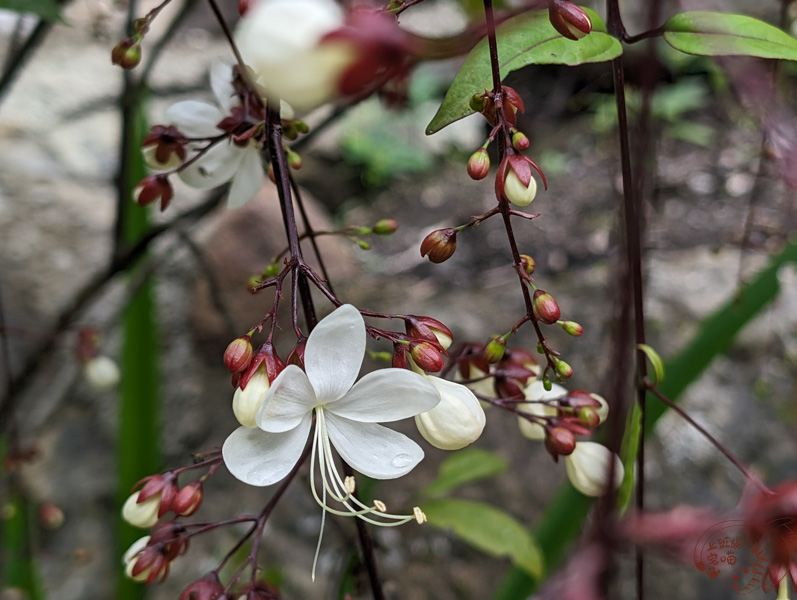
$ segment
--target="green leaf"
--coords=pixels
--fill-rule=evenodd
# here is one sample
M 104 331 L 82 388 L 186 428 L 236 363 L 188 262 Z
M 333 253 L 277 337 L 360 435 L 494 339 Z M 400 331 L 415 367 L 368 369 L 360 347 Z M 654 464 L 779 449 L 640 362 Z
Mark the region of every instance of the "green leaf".
M 668 378 L 659 391 L 672 400 L 676 400 L 685 389 L 694 382 L 716 357 L 727 351 L 740 331 L 772 301 L 776 298 L 780 290 L 778 271 L 788 263 L 797 264 L 797 242 L 792 242 L 778 255 L 772 258 L 767 268 L 715 313 L 703 321 L 698 332 L 689 344 L 673 359 L 666 363 Z M 541 549 L 548 569 L 554 568 L 561 560 L 572 542 L 580 532 L 582 522 L 593 501 L 566 484 L 562 488 L 541 517 L 534 533 Z M 502 581 L 493 600 L 515 600 L 528 597 L 534 592 L 540 581 L 519 568 L 513 568 Z M 667 406 L 660 402 L 650 401 L 646 407 L 645 433 L 650 434 L 659 418 L 667 411 Z
M 797 40 L 783 31 L 762 21 L 747 16 L 703 11 L 694 11 L 677 14 L 667 21 L 663 27 L 665 41 L 675 49 L 688 54 L 712 56 L 741 55 L 774 59 L 797 60 Z
M 593 32 L 578 41 L 565 39 L 549 23 L 547 10 L 534 11 L 509 19 L 496 29 L 501 79 L 516 70 L 532 64 L 550 64 L 571 65 L 608 61 L 620 55 L 623 51 L 619 41 L 607 34 L 605 24 L 594 11 L 585 8 L 593 23 Z M 493 87 L 488 42 L 485 38 L 471 50 L 451 85 L 442 104 L 426 130 L 428 136 L 453 122 L 474 113 L 469 104 L 471 97 Z
M 506 470 L 507 464 L 505 459 L 491 452 L 476 448 L 467 448 L 453 453 L 441 463 L 437 479 L 422 491 L 429 496 L 441 495 L 465 484 L 496 475 Z
M 471 501 L 446 499 L 431 501 L 422 507 L 431 525 L 443 529 L 449 529 L 457 536 L 474 547 L 488 554 L 499 557 L 508 556 L 517 568 L 533 577 L 540 578 L 543 571 L 543 561 L 538 545 L 530 533 L 522 524 L 506 513 L 489 505 Z
M 62 21 L 61 14 L 61 8 L 56 0 L 0 0 L 0 9 L 4 9 L 19 13 L 36 15 L 42 19 L 49 21 Z
M 617 508 L 620 514 L 624 513 L 630 503 L 633 493 L 635 478 L 635 466 L 639 445 L 641 430 L 641 410 L 638 402 L 634 402 L 628 414 L 620 451 L 620 456 L 624 469 L 624 477 L 617 494 Z
M 665 372 L 665 368 L 662 359 L 656 350 L 648 344 L 638 344 L 637 348 L 644 353 L 654 370 L 655 376 L 655 384 L 659 384 L 664 380 Z

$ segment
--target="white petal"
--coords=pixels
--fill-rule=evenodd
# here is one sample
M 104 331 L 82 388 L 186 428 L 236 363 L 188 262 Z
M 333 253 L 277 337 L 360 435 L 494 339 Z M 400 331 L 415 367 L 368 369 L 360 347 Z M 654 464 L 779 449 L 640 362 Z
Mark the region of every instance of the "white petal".
M 402 476 L 412 470 L 422 459 L 424 455 L 423 450 L 413 441 L 404 435 L 377 424 L 356 422 L 325 412 L 327 428 L 331 442 L 345 461 L 354 469 L 368 476 L 378 479 L 390 479 Z
M 233 75 L 232 64 L 225 61 L 216 61 L 211 65 L 210 72 L 210 82 L 213 93 L 222 113 L 226 115 L 230 113 L 231 108 L 240 104 L 232 83 Z
M 218 107 L 200 101 L 183 101 L 172 105 L 165 111 L 164 118 L 167 123 L 174 125 L 187 137 L 194 138 L 199 138 L 215 136 L 223 133 L 216 126 L 226 115 L 220 111 Z
M 210 189 L 223 184 L 231 179 L 239 168 L 243 155 L 244 149 L 231 145 L 227 140 L 223 140 L 214 146 L 203 156 L 187 168 L 179 173 L 179 177 L 189 186 L 199 189 Z
M 256 419 L 258 427 L 267 432 L 278 433 L 290 430 L 298 426 L 311 412 L 317 403 L 314 391 L 304 372 L 298 367 L 294 365 L 288 365 L 275 379 L 266 396 L 265 401 Z
M 614 475 L 614 487 L 618 488 L 623 481 L 624 469 L 620 458 L 603 445 L 593 442 L 578 442 L 573 452 L 565 458 L 566 471 L 573 486 L 582 493 L 588 496 L 596 497 L 604 495 L 607 490 L 606 482 L 609 472 L 610 460 L 615 460 Z
M 233 178 L 232 184 L 228 194 L 227 205 L 228 209 L 236 209 L 243 206 L 255 197 L 265 183 L 265 178 L 262 161 L 259 152 L 255 146 L 250 146 L 243 150 L 243 157 L 236 173 Z
M 225 464 L 232 475 L 249 485 L 258 486 L 268 486 L 281 480 L 289 473 L 300 457 L 309 435 L 311 424 L 311 418 L 308 414 L 298 427 L 286 433 L 270 433 L 255 429 L 240 427 L 229 436 L 223 445 L 222 452 Z
M 551 391 L 546 391 L 542 381 L 538 379 L 536 379 L 524 389 L 524 395 L 527 400 L 535 401 L 542 400 L 557 400 L 567 395 L 567 390 L 563 387 L 555 383 L 552 383 Z
M 304 362 L 307 376 L 315 390 L 318 401 L 325 402 L 336 400 L 344 395 L 353 385 L 359 372 L 366 346 L 366 329 L 362 317 L 356 308 L 347 304 L 338 308 L 318 323 L 309 336 L 306 346 Z
M 350 391 L 337 401 L 328 404 L 327 410 L 335 414 L 355 421 L 366 422 L 389 422 L 411 417 L 434 408 L 440 401 L 440 394 L 425 377 L 404 369 L 387 368 L 370 373 L 365 376 L 352 387 Z
M 546 431 L 544 426 L 537 422 L 533 422 L 521 416 L 518 416 L 518 424 L 522 435 L 527 438 L 533 440 L 544 440 L 546 436 Z M 552 417 L 557 415 L 557 408 L 537 402 L 531 403 L 518 403 L 516 407 L 518 411 L 537 416 L 544 417 Z

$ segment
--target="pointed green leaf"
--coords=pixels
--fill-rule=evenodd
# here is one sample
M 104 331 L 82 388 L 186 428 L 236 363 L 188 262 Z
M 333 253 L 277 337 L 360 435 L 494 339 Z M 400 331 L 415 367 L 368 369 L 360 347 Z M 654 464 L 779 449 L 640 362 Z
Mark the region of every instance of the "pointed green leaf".
M 430 496 L 443 494 L 465 484 L 499 474 L 507 469 L 507 463 L 505 459 L 491 452 L 475 448 L 469 448 L 453 453 L 442 462 L 440 466 L 437 479 L 422 492 Z
M 622 54 L 622 47 L 615 38 L 607 34 L 605 25 L 599 16 L 592 10 L 585 8 L 593 24 L 593 32 L 578 41 L 569 40 L 561 36 L 549 22 L 547 10 L 529 12 L 510 19 L 496 29 L 501 78 L 516 70 L 532 64 L 547 64 L 576 65 L 610 60 Z M 486 37 L 471 50 L 451 85 L 442 104 L 426 130 L 428 136 L 453 122 L 474 113 L 469 105 L 472 95 L 493 88 L 488 43 Z
M 632 498 L 635 480 L 635 468 L 641 433 L 641 409 L 638 403 L 634 402 L 628 414 L 620 451 L 620 456 L 624 469 L 624 477 L 617 495 L 617 510 L 622 515 L 628 507 Z
M 431 525 L 444 529 L 450 529 L 455 535 L 474 547 L 493 556 L 510 558 L 515 566 L 531 576 L 537 578 L 541 577 L 543 570 L 543 561 L 538 545 L 530 533 L 522 524 L 506 513 L 489 505 L 471 501 L 447 499 L 431 501 L 422 507 Z
M 742 55 L 774 59 L 797 60 L 797 40 L 780 29 L 759 20 L 747 16 L 703 11 L 692 11 L 678 14 L 669 19 L 663 27 L 665 41 L 675 49 L 688 54 L 713 56 L 732 55 Z
M 0 9 L 4 9 L 19 13 L 35 15 L 42 19 L 49 21 L 58 21 L 62 20 L 60 6 L 56 0 L 0 0 Z

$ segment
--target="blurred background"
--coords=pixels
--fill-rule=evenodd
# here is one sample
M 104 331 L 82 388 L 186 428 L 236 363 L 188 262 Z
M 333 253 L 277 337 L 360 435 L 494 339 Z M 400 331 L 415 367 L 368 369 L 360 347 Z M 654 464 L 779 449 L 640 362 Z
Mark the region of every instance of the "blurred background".
M 233 390 L 220 356 L 231 339 L 245 333 L 271 306 L 267 295 L 250 296 L 246 285 L 286 246 L 274 190 L 269 187 L 245 208 L 232 212 L 195 190 L 178 185 L 169 211 L 127 205 L 127 226 L 145 212 L 154 228 L 188 211 L 191 215 L 158 236 L 132 274 L 106 278 L 118 237 L 117 184 L 120 150 L 122 72 L 110 63 L 110 51 L 123 34 L 126 5 L 108 0 L 74 0 L 63 5 L 63 22 L 41 28 L 36 18 L 0 10 L 0 49 L 11 58 L 32 33 L 40 38 L 12 80 L 0 87 L 0 293 L 11 372 L 18 378 L 13 415 L 4 413 L 5 465 L 3 477 L 5 533 L 12 531 L 23 499 L 29 515 L 21 548 L 4 535 L 5 576 L 18 555 L 34 558 L 40 597 L 67 600 L 136 597 L 145 591 L 119 591 L 119 546 L 137 535 L 119 528 L 118 506 L 132 482 L 120 483 L 122 457 L 155 461 L 155 471 L 187 464 L 194 453 L 216 448 L 237 425 L 230 409 Z M 524 311 L 502 228 L 492 221 L 460 235 L 456 256 L 439 266 L 422 259 L 417 247 L 429 230 L 465 222 L 495 203 L 491 180 L 472 182 L 464 163 L 489 133 L 483 118 L 474 115 L 429 138 L 423 134 L 461 60 L 424 64 L 412 74 L 403 106 L 390 108 L 374 97 L 344 113 L 300 149 L 304 165 L 297 175 L 317 228 L 372 224 L 383 217 L 397 218 L 401 228 L 392 237 L 371 239 L 367 252 L 345 238 L 327 237 L 323 246 L 336 292 L 343 300 L 378 311 L 427 314 L 449 324 L 458 341 L 482 341 L 507 329 Z M 796 223 L 795 197 L 762 153 L 762 133 L 751 109 L 739 104 L 733 77 L 713 60 L 678 55 L 659 42 L 653 68 L 643 43 L 627 50 L 630 108 L 640 109 L 640 82 L 654 69 L 659 79 L 652 105 L 656 173 L 645 194 L 647 314 L 651 344 L 666 358 L 674 357 L 697 333 L 700 325 L 785 248 Z M 542 217 L 517 225 L 521 251 L 537 259 L 536 284 L 555 295 L 566 317 L 582 324 L 586 333 L 576 340 L 557 330 L 550 335 L 576 371 L 571 384 L 609 397 L 610 351 L 618 293 L 619 155 L 610 68 L 601 64 L 572 68 L 530 67 L 506 79 L 523 96 L 527 111 L 517 124 L 532 140 L 528 154 L 544 168 L 550 186 L 532 205 Z M 797 476 L 797 276 L 792 262 L 777 270 L 779 292 L 682 396 L 682 405 L 768 483 Z M 389 598 L 449 600 L 491 598 L 511 563 L 476 551 L 442 530 L 409 527 L 373 531 Z M 328 519 L 317 582 L 309 578 L 321 516 L 302 474 L 267 526 L 260 562 L 288 598 L 335 599 L 338 578 L 356 543 L 351 522 Z M 713 447 L 674 414 L 660 420 L 648 454 L 648 506 L 662 510 L 684 502 L 728 511 L 738 502 L 744 480 Z M 182 99 L 211 99 L 206 71 L 213 60 L 231 55 L 205 3 L 175 0 L 158 20 L 144 46 L 145 60 L 159 34 L 171 39 L 150 74 L 145 118 L 158 124 L 167 105 Z M 565 476 L 563 465 L 554 465 L 542 446 L 520 436 L 512 416 L 491 411 L 479 446 L 507 460 L 506 472 L 456 491 L 457 497 L 489 501 L 532 528 Z M 648 598 L 733 598 L 736 593 L 687 564 L 675 565 L 651 558 Z M 170 599 L 212 567 L 241 532 L 221 530 L 196 541 L 165 582 L 146 589 L 146 599 Z M 206 486 L 203 521 L 258 510 L 271 491 L 246 487 L 221 470 Z M 401 25 L 424 34 L 445 36 L 467 27 L 467 2 L 428 0 L 402 14 Z M 99 351 L 123 366 L 121 387 L 100 391 L 87 383 L 75 352 L 82 327 L 99 329 Z M 425 445 L 428 457 L 408 478 L 380 485 L 380 495 L 392 506 L 410 506 L 419 491 L 433 481 L 445 453 Z M 782 6 L 774 0 L 700 4 L 777 23 Z M 127 392 L 153 410 L 149 425 L 128 423 L 118 407 Z M 794 107 L 796 67 L 779 66 L 784 96 Z M 124 341 L 135 311 L 147 333 L 132 350 Z M 640 28 L 639 3 L 625 2 L 629 30 Z M 631 597 L 632 579 L 622 567 L 620 597 Z M 5 580 L 1 600 L 25 598 Z M 515 342 L 533 350 L 537 342 L 524 330 Z M 325 122 L 330 108 L 309 116 L 310 127 Z M 673 2 L 664 2 L 663 15 L 682 10 Z M 238 3 L 227 2 L 227 16 L 234 21 Z M 140 16 L 158 3 L 138 2 Z M 184 11 L 173 32 L 165 26 Z M 410 422 L 402 430 L 419 439 Z

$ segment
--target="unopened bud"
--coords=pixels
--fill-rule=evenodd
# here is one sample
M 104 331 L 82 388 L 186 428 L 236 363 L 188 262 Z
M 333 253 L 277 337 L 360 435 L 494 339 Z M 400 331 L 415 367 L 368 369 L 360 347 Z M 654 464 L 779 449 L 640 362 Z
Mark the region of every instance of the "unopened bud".
M 562 377 L 569 378 L 573 375 L 573 369 L 569 364 L 562 360 L 556 360 L 556 370 Z
M 116 45 L 112 51 L 112 63 L 117 65 L 125 69 L 132 69 L 140 63 L 141 57 L 141 45 L 133 38 L 125 38 Z
M 367 241 L 363 240 L 356 240 L 356 242 L 359 248 L 363 250 L 370 250 L 371 246 Z
M 238 5 L 238 10 L 241 17 L 245 16 L 249 10 L 251 6 L 252 0 L 239 0 Z
M 451 345 L 453 341 L 453 334 L 449 328 L 440 321 L 431 317 L 410 315 L 406 317 L 406 330 L 408 335 L 413 338 L 430 341 L 436 340 L 443 349 L 448 349 Z
M 166 175 L 159 174 L 157 175 L 150 175 L 141 180 L 133 192 L 133 198 L 135 202 L 142 206 L 146 206 L 160 200 L 162 212 L 170 203 L 173 196 L 173 189 Z
M 215 572 L 211 571 L 204 576 L 187 587 L 180 595 L 179 600 L 214 600 L 225 597 L 224 592 L 224 587 Z
M 546 431 L 545 446 L 549 453 L 553 456 L 566 456 L 570 454 L 574 451 L 576 444 L 575 436 L 568 428 L 560 426 L 555 426 L 550 428 Z
M 501 335 L 495 335 L 492 339 L 486 346 L 484 352 L 484 356 L 488 363 L 493 364 L 498 363 L 503 358 L 506 347 L 506 339 Z
M 434 344 L 422 341 L 420 342 L 414 342 L 410 344 L 410 354 L 414 362 L 422 369 L 429 372 L 438 372 L 443 368 L 444 362 L 439 350 Z
M 583 333 L 583 327 L 579 324 L 573 321 L 560 321 L 559 324 L 561 325 L 565 332 L 574 337 L 580 337 Z
M 564 37 L 571 40 L 578 40 L 584 37 L 590 33 L 592 29 L 592 24 L 588 15 L 581 7 L 566 0 L 553 0 L 549 6 L 549 19 L 553 27 Z
M 587 427 L 593 429 L 597 427 L 600 423 L 600 417 L 597 410 L 591 407 L 583 407 L 576 413 L 578 418 L 582 421 L 586 423 Z
M 537 186 L 536 181 L 533 176 L 529 177 L 528 184 L 523 183 L 512 169 L 508 169 L 506 175 L 504 182 L 504 193 L 507 199 L 514 204 L 521 207 L 527 206 L 534 200 L 537 190 Z
M 487 98 L 482 94 L 477 93 L 472 96 L 469 102 L 470 108 L 476 112 L 482 112 L 486 108 L 487 104 Z
M 180 489 L 175 497 L 172 507 L 175 514 L 179 516 L 186 517 L 195 513 L 200 506 L 203 498 L 203 493 L 201 481 L 195 481 Z
M 65 518 L 62 509 L 52 502 L 46 502 L 40 507 L 38 515 L 39 517 L 39 521 L 43 527 L 54 530 L 59 528 L 64 524 Z
M 234 340 L 229 344 L 224 353 L 224 364 L 231 373 L 239 373 L 245 370 L 250 364 L 253 354 L 253 349 L 250 336 L 246 335 Z
M 280 264 L 276 262 L 270 264 L 264 269 L 263 274 L 266 277 L 273 277 L 279 274 L 280 270 Z
M 552 387 L 552 383 L 548 374 L 547 371 L 543 374 L 542 384 L 545 391 L 551 391 Z
M 555 299 L 548 293 L 538 289 L 534 292 L 533 299 L 533 312 L 535 317 L 544 324 L 552 324 L 557 322 L 561 315 L 560 309 Z
M 377 235 L 389 235 L 395 233 L 398 228 L 398 223 L 395 219 L 389 218 L 378 220 L 378 222 L 372 227 L 372 232 Z
M 536 264 L 535 259 L 528 255 L 520 255 L 521 264 L 526 274 L 530 276 L 535 272 Z
M 119 382 L 121 376 L 120 371 L 115 361 L 109 357 L 100 355 L 89 359 L 85 363 L 83 367 L 83 374 L 89 384 L 96 389 L 101 390 L 106 390 L 114 388 Z
M 529 148 L 530 144 L 529 138 L 522 132 L 516 131 L 512 136 L 512 144 L 513 148 L 519 152 L 525 151 Z
M 454 253 L 456 249 L 456 239 L 457 231 L 453 228 L 446 228 L 433 231 L 425 237 L 420 247 L 421 256 L 426 257 L 433 263 L 439 264 L 449 259 Z
M 292 169 L 297 170 L 301 169 L 302 165 L 302 160 L 299 154 L 289 149 L 286 149 L 287 157 L 288 164 Z
M 158 520 L 158 514 L 161 503 L 161 494 L 159 493 L 149 497 L 140 503 L 139 498 L 141 491 L 135 491 L 126 501 L 122 510 L 122 515 L 125 520 L 133 526 L 146 529 L 153 526 Z
M 484 178 L 488 175 L 490 168 L 490 159 L 487 151 L 485 148 L 481 148 L 470 156 L 467 165 L 467 172 L 470 177 L 475 180 L 480 180 Z

